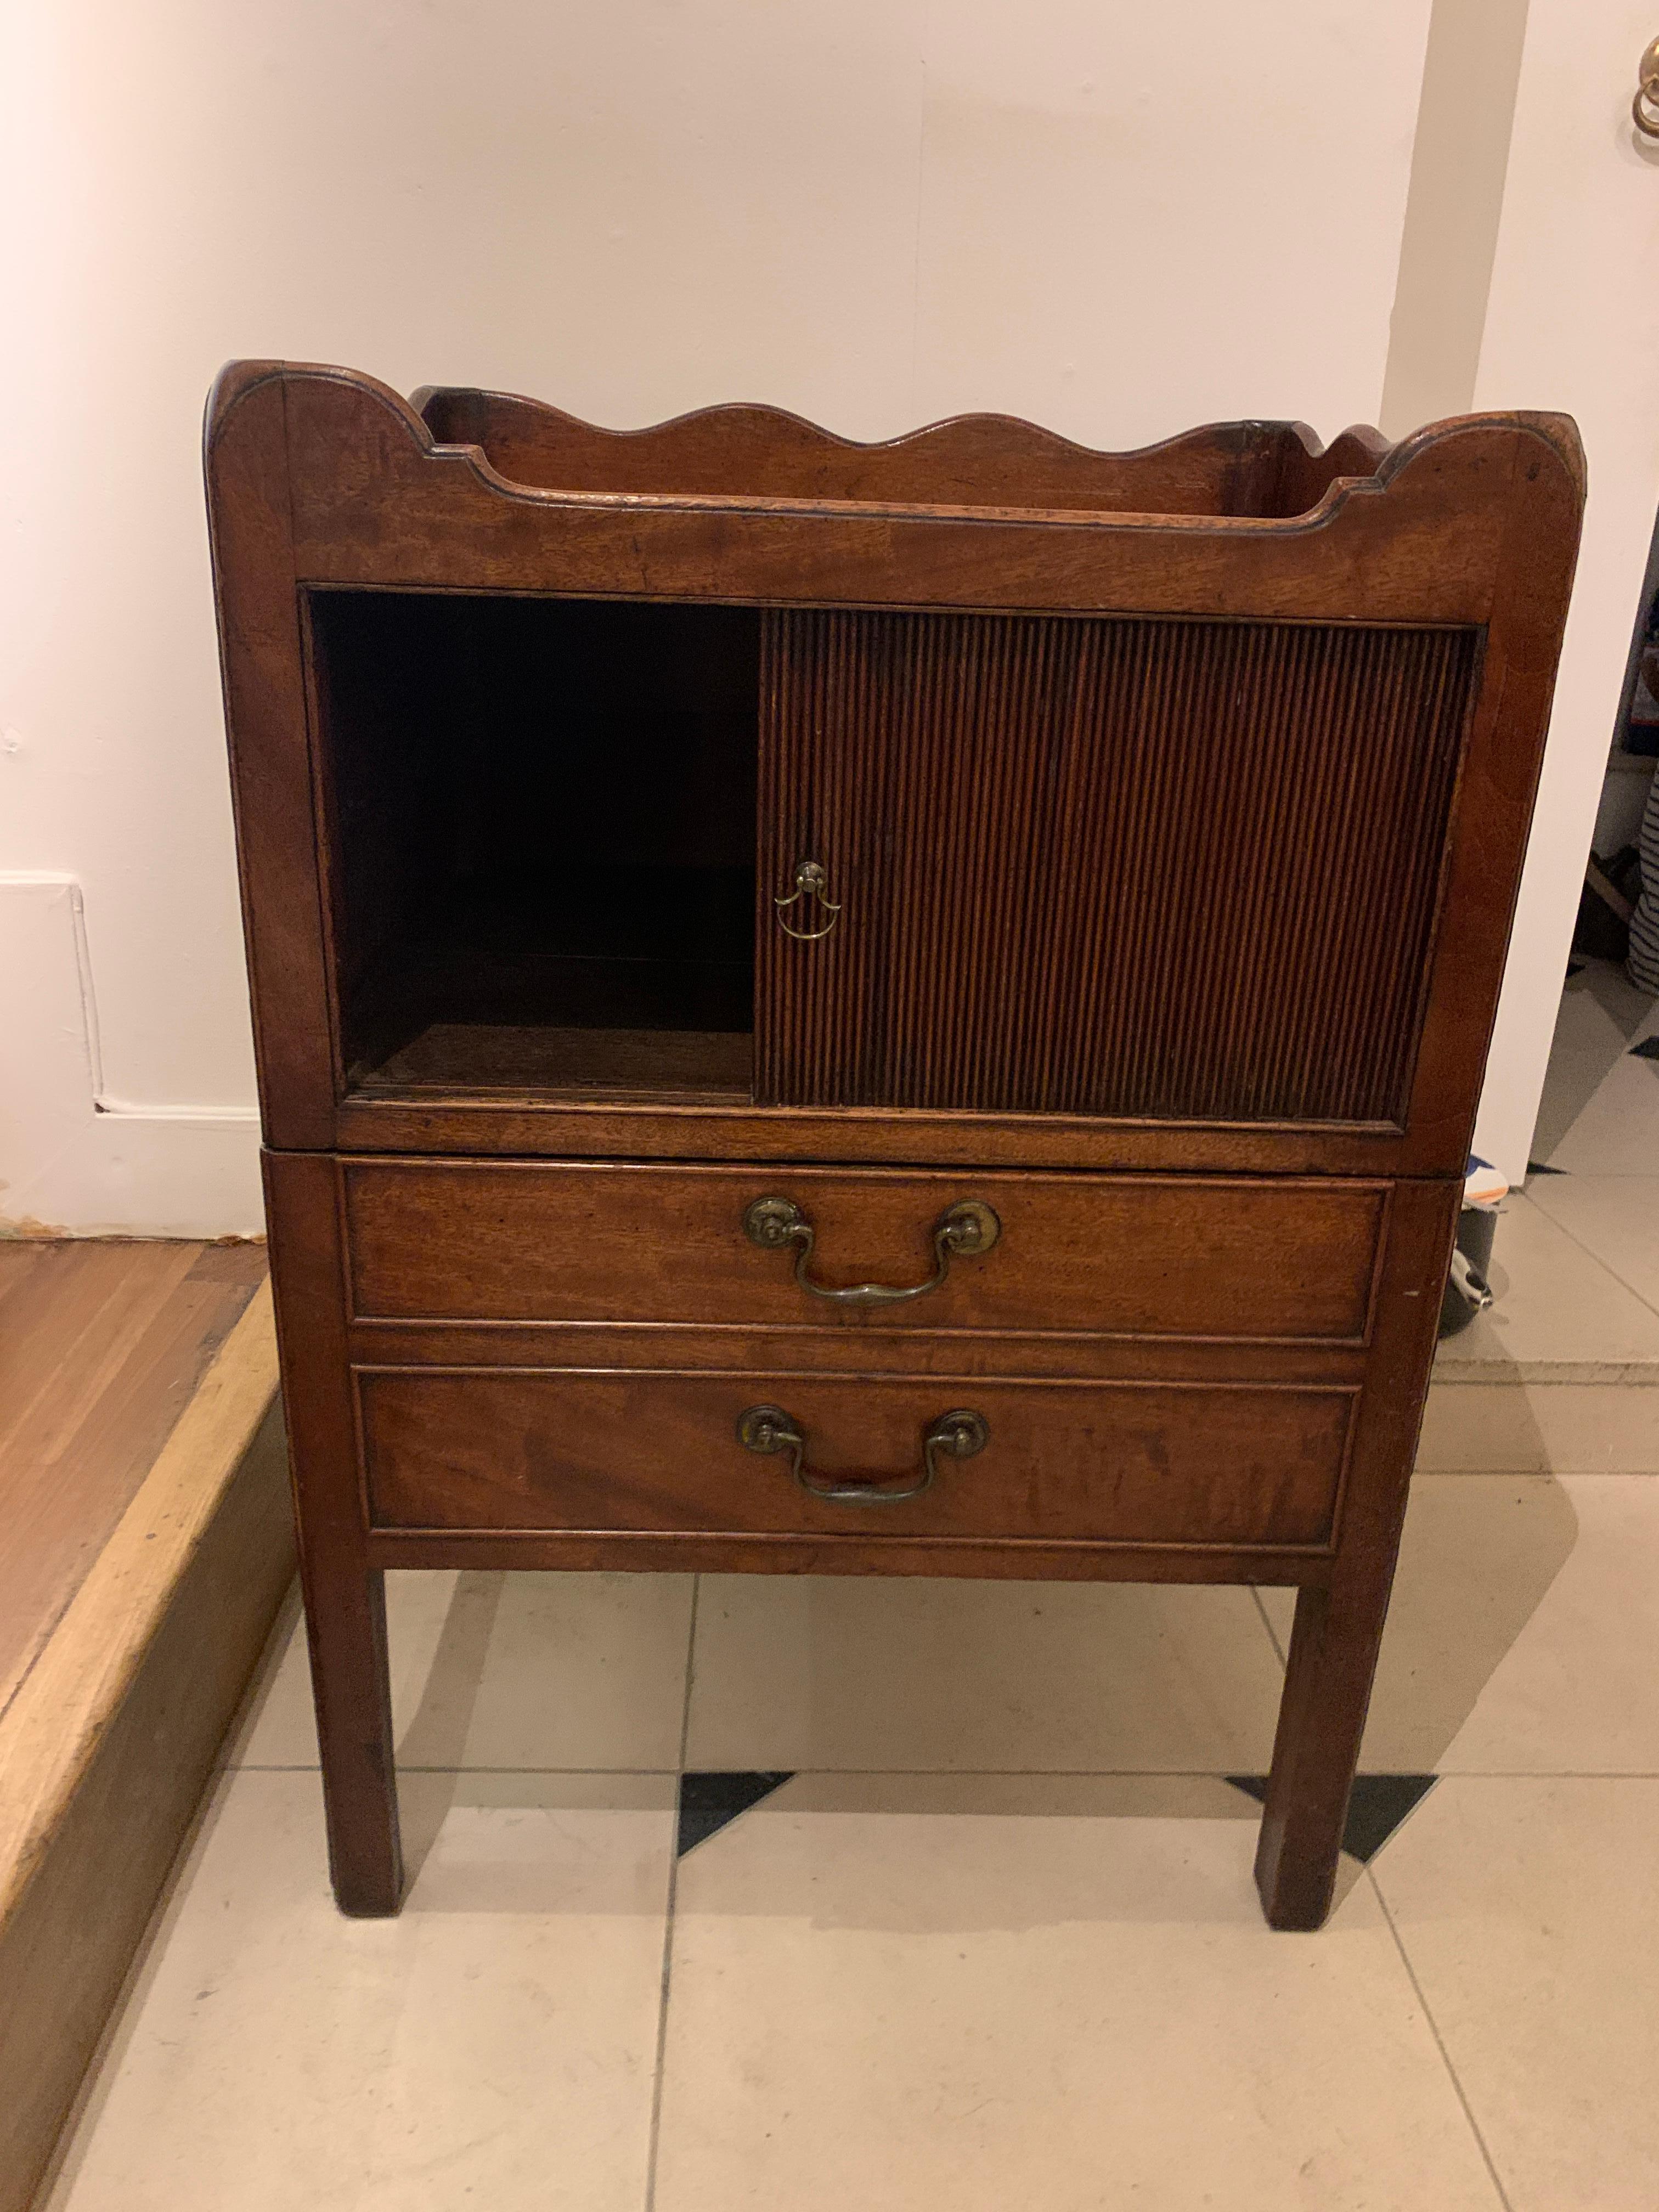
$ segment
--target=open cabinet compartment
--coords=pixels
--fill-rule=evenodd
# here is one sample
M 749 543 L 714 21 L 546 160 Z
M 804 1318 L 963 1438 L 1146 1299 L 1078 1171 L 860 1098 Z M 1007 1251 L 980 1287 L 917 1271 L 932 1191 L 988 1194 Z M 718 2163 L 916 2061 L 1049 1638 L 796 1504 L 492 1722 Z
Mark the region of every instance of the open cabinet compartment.
M 1406 1105 L 1435 920 L 1439 861 L 1478 656 L 1471 629 L 773 608 L 467 593 L 335 591 L 311 595 L 343 1091 L 359 1097 L 457 1095 L 1077 1114 L 1136 1118 L 1397 1124 Z M 808 943 L 773 906 L 811 866 L 832 903 L 803 908 Z M 1247 945 L 1218 923 L 1227 915 L 1258 917 Z
M 751 1087 L 759 615 L 744 608 L 453 592 L 331 590 L 308 594 L 343 1083 L 348 1094 L 514 1092 L 747 1101 Z

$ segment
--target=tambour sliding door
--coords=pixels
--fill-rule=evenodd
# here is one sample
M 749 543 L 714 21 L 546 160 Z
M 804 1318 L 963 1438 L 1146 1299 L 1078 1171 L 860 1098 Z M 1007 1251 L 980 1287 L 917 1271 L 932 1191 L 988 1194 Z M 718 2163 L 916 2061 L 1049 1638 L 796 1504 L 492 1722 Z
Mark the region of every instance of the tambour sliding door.
M 781 611 L 764 622 L 761 712 L 761 915 L 757 981 L 756 1092 L 760 1102 L 1317 1122 L 1395 1122 L 1403 1117 L 1421 1018 L 1444 845 L 1480 638 L 1477 629 L 1158 619 Z M 823 869 L 822 890 L 780 909 L 804 862 Z

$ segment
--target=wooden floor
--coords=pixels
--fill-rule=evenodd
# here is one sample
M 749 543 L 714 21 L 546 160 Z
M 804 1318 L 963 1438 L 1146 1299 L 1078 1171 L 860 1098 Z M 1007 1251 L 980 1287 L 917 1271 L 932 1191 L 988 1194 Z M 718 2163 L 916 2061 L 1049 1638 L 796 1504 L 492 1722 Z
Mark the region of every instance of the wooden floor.
M 68 1241 L 0 1243 L 0 1712 L 2 1716 L 144 1478 L 212 1358 L 266 1273 L 264 1247 L 152 1241 Z

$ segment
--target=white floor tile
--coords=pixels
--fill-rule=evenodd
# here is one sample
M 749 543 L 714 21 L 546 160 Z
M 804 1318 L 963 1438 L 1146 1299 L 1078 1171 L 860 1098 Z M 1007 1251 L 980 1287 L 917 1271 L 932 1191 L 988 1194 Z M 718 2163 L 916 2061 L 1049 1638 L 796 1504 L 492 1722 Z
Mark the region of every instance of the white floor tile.
M 1536 1179 L 1529 1194 L 1538 1207 L 1649 1305 L 1659 1309 L 1659 1150 L 1656 1150 L 1648 1173 L 1639 1176 L 1566 1175 Z
M 1618 1059 L 1548 1155 L 1548 1164 L 1574 1176 L 1638 1176 L 1653 1174 L 1659 1157 L 1659 1063 L 1626 1051 Z
M 1498 1225 L 1493 1256 L 1494 1307 L 1441 1346 L 1436 1373 L 1477 1379 L 1483 1371 L 1587 1383 L 1659 1372 L 1659 1316 L 1558 1225 L 1529 1195 L 1510 1194 Z M 1655 1154 L 1659 1159 L 1659 1079 L 1652 1077 L 1656 1098 Z
M 1629 982 L 1621 968 L 1609 962 L 1587 961 L 1566 981 L 1561 998 L 1532 1147 L 1533 1159 L 1553 1164 L 1555 1151 L 1593 1100 L 1599 1087 L 1651 1024 L 1655 1002 Z
M 1512 1375 L 1498 1380 L 1455 1381 L 1444 1375 L 1429 1389 L 1416 1464 L 1420 1472 L 1659 1473 L 1659 1373 L 1656 1368 L 1650 1381 L 1587 1383 L 1524 1382 Z
M 1255 1811 L 1219 1783 L 800 1777 L 686 1856 L 679 1868 L 655 2212 L 735 2212 L 735 2207 L 842 2212 L 848 2206 L 1000 2212 L 1012 2203 L 1063 2212 L 1145 2205 L 1150 2212 L 1498 2212 L 1499 2200 L 1374 1895 L 1363 1876 L 1318 1936 L 1276 1936 L 1263 1925 L 1250 1877 Z
M 395 1571 L 387 1577 L 388 1638 L 399 1764 L 407 1768 L 673 1769 L 678 1760 L 682 1727 L 693 1577 L 683 1576 Z M 232 1763 L 253 1766 L 316 1765 L 318 1756 L 304 1631 L 296 1607 L 285 1630 L 285 1643 L 230 1753 Z
M 1441 1782 L 1375 1863 L 1376 1878 L 1514 2212 L 1650 2212 L 1659 2201 L 1659 1780 L 1450 1779 Z
M 399 1919 L 351 1922 L 336 1914 L 325 1878 L 319 1784 L 307 1772 L 228 1773 L 103 2064 L 44 2212 L 367 2212 L 640 2211 L 644 2201 L 672 1828 L 672 1782 L 602 1776 L 461 1778 L 414 1777 L 406 1786 L 412 1831 L 435 1834 Z
M 1235 1588 L 1013 1583 L 899 1578 L 704 1577 L 699 1607 L 686 1759 L 690 1768 L 1255 1771 L 1269 1754 L 1281 1683 L 1279 1662 L 1249 1591 Z
M 1525 1774 L 1659 1772 L 1659 1484 L 1656 1476 L 1416 1476 L 1359 1764 L 1364 1771 Z M 1287 1637 L 1294 1594 L 1275 1590 L 1261 1594 L 1281 1640 Z

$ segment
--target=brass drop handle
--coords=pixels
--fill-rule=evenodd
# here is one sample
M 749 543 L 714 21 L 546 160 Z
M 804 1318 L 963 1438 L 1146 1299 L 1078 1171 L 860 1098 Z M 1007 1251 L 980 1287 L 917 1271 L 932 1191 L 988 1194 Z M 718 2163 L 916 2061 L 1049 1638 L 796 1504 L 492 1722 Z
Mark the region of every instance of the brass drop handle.
M 812 860 L 803 860 L 794 868 L 793 893 L 774 898 L 780 926 L 789 936 L 803 942 L 813 942 L 829 936 L 836 926 L 843 903 L 830 901 L 827 895 L 827 873 L 821 863 Z M 828 919 L 817 928 L 796 928 L 786 917 L 788 910 L 804 899 L 815 902 Z
M 901 1488 L 882 1487 L 883 1478 L 851 1483 L 814 1480 L 806 1462 L 806 1442 L 801 1425 L 781 1407 L 768 1404 L 748 1407 L 738 1419 L 737 1437 L 745 1449 L 763 1455 L 787 1453 L 793 1479 L 810 1496 L 825 1502 L 854 1505 L 876 1505 L 902 1502 L 921 1495 L 933 1486 L 941 1456 L 966 1461 L 981 1452 L 989 1438 L 989 1425 L 981 1413 L 961 1408 L 940 1415 L 923 1434 L 921 1477 Z
M 816 1242 L 813 1224 L 798 1203 L 784 1198 L 769 1195 L 753 1200 L 743 1216 L 743 1230 L 751 1243 L 772 1251 L 796 1245 L 795 1281 L 815 1297 L 842 1304 L 892 1304 L 920 1297 L 940 1287 L 945 1281 L 952 1258 L 981 1255 L 994 1248 L 1000 1235 L 1000 1218 L 989 1206 L 974 1199 L 948 1207 L 933 1225 L 933 1238 L 936 1265 L 933 1275 L 920 1284 L 901 1287 L 870 1283 L 837 1288 L 814 1282 L 805 1271 Z
M 1638 84 L 1632 103 L 1632 118 L 1638 130 L 1649 138 L 1659 138 L 1659 39 L 1656 39 L 1644 51 L 1638 63 Z

